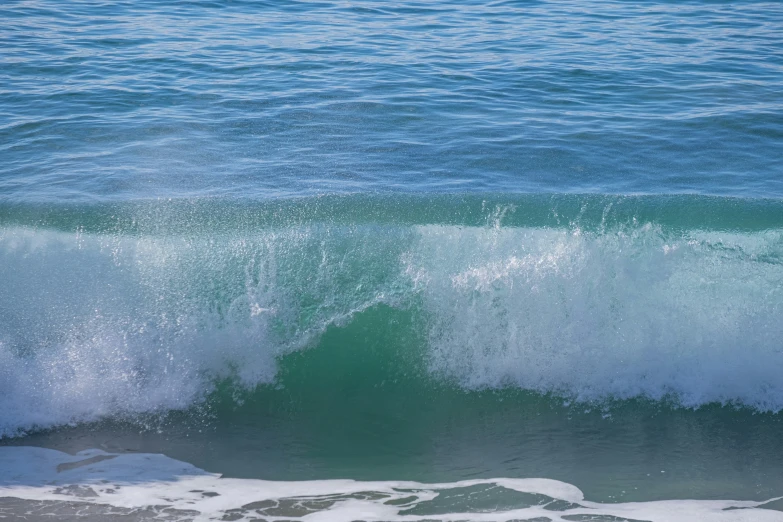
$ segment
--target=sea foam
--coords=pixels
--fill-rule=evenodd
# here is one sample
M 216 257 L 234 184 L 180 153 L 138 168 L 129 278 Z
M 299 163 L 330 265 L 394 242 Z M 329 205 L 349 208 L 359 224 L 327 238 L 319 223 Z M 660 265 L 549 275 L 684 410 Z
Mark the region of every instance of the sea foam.
M 783 372 L 783 292 L 782 233 L 779 229 L 747 234 L 693 230 L 674 235 L 650 224 L 587 233 L 577 228 L 563 229 L 420 227 L 417 243 L 407 260 L 407 269 L 415 279 L 430 321 L 429 367 L 436 374 L 450 378 L 467 388 L 514 386 L 546 393 L 555 392 L 583 400 L 622 399 L 640 396 L 658 400 L 671 396 L 683 405 L 695 407 L 710 402 L 742 404 L 763 410 L 779 411 L 783 406 L 783 386 L 778 376 Z
M 416 521 L 432 520 L 447 521 L 471 520 L 493 522 L 532 520 L 543 522 L 640 520 L 668 522 L 703 520 L 726 522 L 752 521 L 783 521 L 783 512 L 764 509 L 765 502 L 721 500 L 673 500 L 606 504 L 585 500 L 581 491 L 571 484 L 549 479 L 488 479 L 432 484 L 404 481 L 365 482 L 350 480 L 334 480 L 287 482 L 224 478 L 159 454 L 112 454 L 97 450 L 87 450 L 71 455 L 54 450 L 34 447 L 0 447 L 0 508 L 6 516 L 29 515 L 31 520 L 44 520 L 55 516 L 122 516 L 131 520 L 203 521 L 216 520 L 305 520 L 311 522 L 347 522 L 355 520 Z

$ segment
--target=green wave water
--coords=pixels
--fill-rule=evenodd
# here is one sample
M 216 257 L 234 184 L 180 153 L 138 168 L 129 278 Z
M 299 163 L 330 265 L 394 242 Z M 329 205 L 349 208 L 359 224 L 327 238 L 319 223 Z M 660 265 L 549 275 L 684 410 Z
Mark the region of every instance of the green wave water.
M 7 435 L 61 424 L 186 409 L 205 401 L 222 382 L 239 390 L 275 385 L 281 380 L 280 364 L 301 353 L 328 354 L 323 336 L 334 328 L 358 328 L 366 334 L 348 342 L 350 357 L 324 355 L 313 380 L 342 374 L 347 386 L 394 381 L 398 372 L 415 381 L 465 390 L 522 390 L 596 405 L 630 399 L 665 401 L 692 408 L 717 402 L 777 413 L 783 406 L 783 390 L 777 377 L 783 363 L 780 347 L 783 269 L 783 208 L 778 201 L 696 197 L 564 196 L 404 198 L 355 196 L 255 203 L 212 201 L 159 201 L 128 205 L 4 206 L 0 245 L 2 268 L 3 433 Z M 286 380 L 311 381 L 309 368 L 288 371 Z M 381 343 L 379 333 L 390 328 L 395 342 Z

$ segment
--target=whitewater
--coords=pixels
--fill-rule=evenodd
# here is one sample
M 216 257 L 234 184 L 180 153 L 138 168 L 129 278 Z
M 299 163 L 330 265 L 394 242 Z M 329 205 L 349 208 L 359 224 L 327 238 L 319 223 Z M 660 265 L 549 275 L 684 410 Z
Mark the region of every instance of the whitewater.
M 0 510 L 15 509 L 20 504 L 31 513 L 48 511 L 62 519 L 121 518 L 132 520 L 202 521 L 217 520 L 243 521 L 296 519 L 312 521 L 390 520 L 398 521 L 457 520 L 497 521 L 523 520 L 547 522 L 635 520 L 637 516 L 652 521 L 676 521 L 707 520 L 739 522 L 748 520 L 783 521 L 782 512 L 764 509 L 764 505 L 781 499 L 771 499 L 767 502 L 711 501 L 670 501 L 602 504 L 586 501 L 578 487 L 548 479 L 505 479 L 464 481 L 445 484 L 425 484 L 405 481 L 365 482 L 342 480 L 300 482 L 279 482 L 227 479 L 161 455 L 117 455 L 94 450 L 72 455 L 39 448 L 24 448 L 15 451 L 0 447 L 0 462 L 10 475 L 0 482 L 0 493 L 29 501 L 24 503 L 0 497 Z
M 116 227 L 112 232 L 15 225 L 0 230 L 3 288 L 1 429 L 4 435 L 112 416 L 186 409 L 208 399 L 218 381 L 228 380 L 243 390 L 275 383 L 278 358 L 297 350 L 317 350 L 320 336 L 330 327 L 341 327 L 369 308 L 384 306 L 406 311 L 421 332 L 417 356 L 426 369 L 420 378 L 441 380 L 469 390 L 513 387 L 590 403 L 637 398 L 668 400 L 690 409 L 715 402 L 777 413 L 783 406 L 781 339 L 783 335 L 783 228 L 764 226 L 749 230 L 669 225 L 614 216 L 612 207 L 630 202 L 587 200 L 573 220 L 554 215 L 542 217 L 561 225 L 524 225 L 537 216 L 510 217 L 527 202 L 523 197 L 516 202 L 493 205 L 481 200 L 484 225 L 360 221 L 336 223 L 314 219 L 255 227 L 250 218 L 235 217 L 215 233 L 212 221 L 182 232 Z M 584 214 L 588 205 L 601 205 L 601 221 L 593 222 Z M 351 198 L 339 204 L 369 204 Z M 715 205 L 739 203 L 716 200 Z

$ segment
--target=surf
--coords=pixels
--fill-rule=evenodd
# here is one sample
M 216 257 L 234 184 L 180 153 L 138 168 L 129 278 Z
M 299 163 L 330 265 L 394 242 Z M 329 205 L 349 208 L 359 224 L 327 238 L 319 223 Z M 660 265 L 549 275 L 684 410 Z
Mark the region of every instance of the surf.
M 432 484 L 409 481 L 381 481 L 369 482 L 345 480 L 299 481 L 294 482 L 225 478 L 162 455 L 136 454 L 112 454 L 99 450 L 86 450 L 73 455 L 49 449 L 29 447 L 10 448 L 1 447 L 0 464 L 9 473 L 0 483 L 0 506 L 9 514 L 56 509 L 60 515 L 164 517 L 168 520 L 251 520 L 260 516 L 274 519 L 287 518 L 322 521 L 380 520 L 409 521 L 434 520 L 442 521 L 473 520 L 489 521 L 534 520 L 538 521 L 613 520 L 685 521 L 697 519 L 724 521 L 758 520 L 783 521 L 783 513 L 765 508 L 779 498 L 761 501 L 705 500 L 679 500 L 603 503 L 586 500 L 581 490 L 570 484 L 552 479 L 484 479 Z
M 235 397 L 280 385 L 283 370 L 302 352 L 325 352 L 324 335 L 354 325 L 366 331 L 353 348 L 368 366 L 385 368 L 372 377 L 385 383 L 389 367 L 405 367 L 413 380 L 455 387 L 468 393 L 513 389 L 589 404 L 645 399 L 691 408 L 720 403 L 773 413 L 783 409 L 781 318 L 783 310 L 783 208 L 778 201 L 704 197 L 549 195 L 419 197 L 351 196 L 268 201 L 182 200 L 118 204 L 2 205 L 0 209 L 0 316 L 0 435 L 7 436 L 64 425 L 185 410 L 207 402 L 229 387 Z M 327 370 L 339 374 L 347 359 L 326 360 Z M 379 331 L 396 331 L 397 344 L 381 343 Z

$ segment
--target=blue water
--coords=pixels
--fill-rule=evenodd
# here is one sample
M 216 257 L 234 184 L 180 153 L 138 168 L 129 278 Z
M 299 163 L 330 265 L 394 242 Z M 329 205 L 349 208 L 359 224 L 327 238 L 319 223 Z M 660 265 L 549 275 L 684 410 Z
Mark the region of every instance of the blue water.
M 6 0 L 0 6 L 0 514 L 124 516 L 139 522 L 167 513 L 168 520 L 247 520 L 256 515 L 325 521 L 455 521 L 782 520 L 783 473 L 783 2 L 643 1 L 208 1 L 138 0 L 129 2 Z M 300 482 L 312 479 L 351 479 L 370 482 Z
M 197 1 L 67 2 L 10 0 L 0 6 L 0 165 L 0 195 L 4 200 L 125 199 L 217 195 L 262 198 L 331 192 L 508 192 L 689 193 L 778 198 L 783 196 L 783 5 L 779 2 L 536 2 L 532 1 L 458 2 L 301 2 Z

